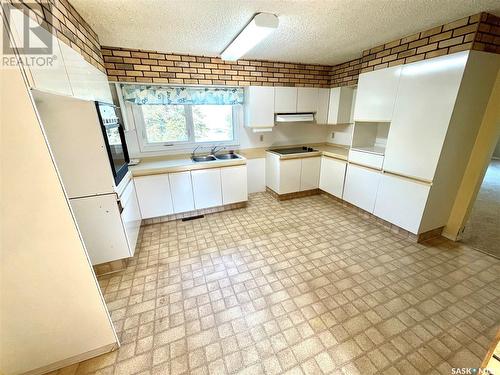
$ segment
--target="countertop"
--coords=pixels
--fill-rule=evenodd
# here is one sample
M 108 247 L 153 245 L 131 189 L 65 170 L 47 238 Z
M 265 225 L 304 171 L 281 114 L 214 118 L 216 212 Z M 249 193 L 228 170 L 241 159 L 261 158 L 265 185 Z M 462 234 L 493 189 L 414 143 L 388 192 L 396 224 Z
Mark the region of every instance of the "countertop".
M 242 157 L 241 159 L 225 160 L 220 160 L 204 162 L 195 162 L 191 160 L 189 154 L 179 155 L 173 155 L 147 158 L 143 158 L 139 164 L 134 166 L 129 166 L 129 169 L 134 177 L 141 176 L 185 171 L 233 166 L 246 164 L 246 158 L 238 153 Z
M 326 156 L 342 160 L 347 160 L 349 151 L 349 147 L 348 146 L 329 144 L 305 144 L 302 146 L 306 146 L 314 148 L 318 152 L 307 152 L 294 154 L 284 155 L 280 155 L 280 159 L 289 159 L 309 157 L 320 156 Z M 274 149 L 285 148 L 289 148 L 294 146 L 282 146 L 278 147 L 273 147 Z M 271 150 L 267 152 L 272 152 Z
M 256 159 L 265 158 L 267 150 L 271 147 L 261 147 L 263 148 L 240 149 L 235 152 L 243 158 L 232 160 L 221 160 L 205 162 L 193 162 L 190 158 L 190 154 L 169 155 L 157 157 L 142 158 L 140 164 L 128 167 L 133 177 L 141 176 L 194 170 L 226 167 L 246 164 L 248 159 Z M 322 155 L 343 160 L 347 160 L 349 150 L 348 146 L 320 143 L 322 144 L 307 144 L 279 146 L 272 146 L 272 148 L 287 148 L 297 146 L 306 146 L 315 148 L 319 152 L 287 155 L 281 157 L 282 159 L 295 158 L 307 156 L 318 156 Z

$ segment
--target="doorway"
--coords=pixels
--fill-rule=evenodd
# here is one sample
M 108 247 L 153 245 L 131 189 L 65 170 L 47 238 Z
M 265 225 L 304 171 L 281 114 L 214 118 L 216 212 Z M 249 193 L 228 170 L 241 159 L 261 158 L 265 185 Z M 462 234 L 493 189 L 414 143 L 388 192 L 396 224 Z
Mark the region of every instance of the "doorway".
M 479 191 L 463 233 L 462 242 L 467 245 L 500 259 L 500 140 L 496 147 L 486 172 Z

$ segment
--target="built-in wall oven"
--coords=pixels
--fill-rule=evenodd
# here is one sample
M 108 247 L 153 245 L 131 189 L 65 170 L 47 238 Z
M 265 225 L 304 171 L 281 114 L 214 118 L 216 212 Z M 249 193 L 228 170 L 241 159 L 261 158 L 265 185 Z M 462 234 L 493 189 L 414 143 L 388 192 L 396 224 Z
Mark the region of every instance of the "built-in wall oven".
M 125 136 L 123 127 L 117 115 L 117 107 L 111 104 L 100 102 L 96 102 L 97 111 L 105 142 L 109 159 L 115 182 L 117 186 L 128 171 L 129 156 L 125 140 Z

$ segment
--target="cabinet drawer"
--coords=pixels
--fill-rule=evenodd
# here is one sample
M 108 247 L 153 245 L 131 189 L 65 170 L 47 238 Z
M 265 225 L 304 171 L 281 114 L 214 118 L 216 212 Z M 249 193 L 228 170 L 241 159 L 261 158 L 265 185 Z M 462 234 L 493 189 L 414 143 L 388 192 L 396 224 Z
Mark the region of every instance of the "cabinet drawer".
M 373 168 L 381 170 L 382 168 L 384 157 L 383 155 L 376 154 L 355 150 L 351 149 L 349 152 L 349 156 L 348 159 L 350 162 Z

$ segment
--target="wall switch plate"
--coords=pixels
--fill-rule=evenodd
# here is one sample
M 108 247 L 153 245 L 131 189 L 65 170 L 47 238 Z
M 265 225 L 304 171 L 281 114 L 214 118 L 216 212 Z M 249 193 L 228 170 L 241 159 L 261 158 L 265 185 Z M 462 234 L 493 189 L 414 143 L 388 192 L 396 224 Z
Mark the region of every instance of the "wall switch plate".
M 331 139 L 334 139 L 335 137 L 335 132 L 332 132 L 331 135 Z

